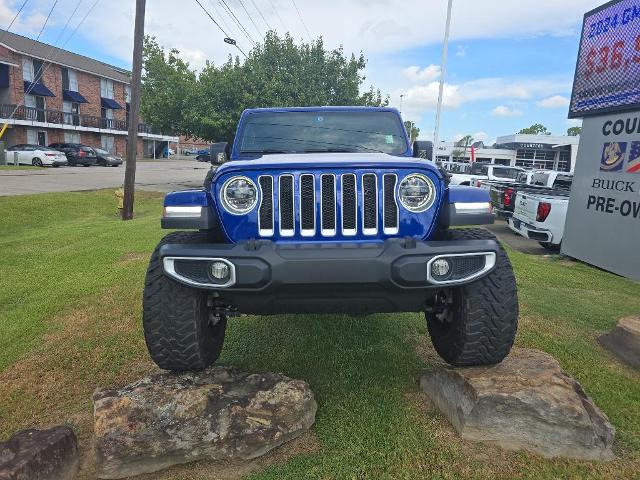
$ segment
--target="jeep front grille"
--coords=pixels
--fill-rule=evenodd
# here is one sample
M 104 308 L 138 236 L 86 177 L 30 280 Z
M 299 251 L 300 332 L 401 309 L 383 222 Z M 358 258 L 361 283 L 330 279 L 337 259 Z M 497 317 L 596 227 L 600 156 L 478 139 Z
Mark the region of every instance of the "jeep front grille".
M 304 237 L 310 237 L 318 234 L 323 237 L 333 237 L 339 234 L 346 236 L 354 236 L 359 233 L 366 236 L 372 236 L 378 234 L 380 230 L 389 235 L 398 234 L 399 218 L 396 196 L 397 176 L 393 174 L 378 175 L 373 173 L 366 173 L 360 176 L 350 173 L 340 175 L 303 173 L 298 176 L 287 174 L 276 176 L 263 175 L 259 177 L 259 185 L 261 192 L 261 199 L 258 212 L 260 236 L 266 237 L 273 236 L 276 231 L 283 237 L 292 237 L 297 234 Z

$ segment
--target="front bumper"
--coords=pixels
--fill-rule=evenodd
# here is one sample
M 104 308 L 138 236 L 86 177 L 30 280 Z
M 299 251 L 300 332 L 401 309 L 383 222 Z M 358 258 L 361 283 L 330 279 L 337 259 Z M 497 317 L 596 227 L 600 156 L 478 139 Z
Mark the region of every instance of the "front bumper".
M 161 247 L 160 252 L 165 274 L 182 283 L 195 288 L 216 292 L 216 297 L 244 313 L 284 313 L 333 312 L 356 313 L 423 310 L 429 291 L 470 283 L 493 270 L 499 247 L 495 241 L 486 240 L 425 242 L 398 238 L 374 243 L 332 243 L 278 244 L 268 241 L 252 241 L 235 244 L 203 244 L 199 245 L 167 244 Z M 430 266 L 433 261 L 443 257 L 451 260 L 451 277 L 438 280 L 432 276 Z M 230 266 L 229 278 L 212 285 L 208 267 L 217 260 Z
M 55 167 L 62 166 L 66 166 L 68 165 L 68 161 L 66 160 L 61 160 L 57 161 L 54 161 L 50 164 Z

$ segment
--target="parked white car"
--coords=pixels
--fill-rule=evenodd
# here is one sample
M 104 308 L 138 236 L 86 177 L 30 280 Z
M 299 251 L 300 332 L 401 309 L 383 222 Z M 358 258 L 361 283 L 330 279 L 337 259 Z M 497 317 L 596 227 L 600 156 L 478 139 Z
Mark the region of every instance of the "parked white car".
M 516 193 L 514 204 L 514 213 L 508 220 L 509 228 L 522 236 L 538 241 L 544 247 L 550 250 L 559 251 L 564 233 L 564 229 L 569 198 L 569 191 L 558 190 L 554 192 L 542 193 L 520 192 Z
M 38 145 L 28 144 L 16 144 L 6 149 L 6 160 L 9 165 L 14 164 L 16 151 L 18 155 L 18 163 L 22 165 L 31 165 L 39 167 L 48 166 L 59 167 L 57 166 L 68 165 L 68 161 L 66 156 L 63 152 Z
M 449 182 L 453 185 L 459 185 L 480 186 L 478 182 L 485 180 L 496 181 L 515 180 L 518 174 L 525 171 L 522 167 L 514 167 L 496 164 L 492 164 L 472 163 L 469 173 L 459 174 L 453 173 Z

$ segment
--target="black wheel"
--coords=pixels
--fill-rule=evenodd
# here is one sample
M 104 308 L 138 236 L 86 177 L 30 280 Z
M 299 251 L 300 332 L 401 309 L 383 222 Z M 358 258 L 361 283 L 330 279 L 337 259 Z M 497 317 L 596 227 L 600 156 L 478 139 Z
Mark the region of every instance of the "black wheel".
M 143 326 L 145 339 L 150 356 L 157 365 L 166 370 L 179 371 L 201 370 L 213 364 L 219 358 L 223 345 L 227 320 L 225 316 L 214 316 L 207 304 L 208 295 L 204 292 L 179 284 L 164 274 L 159 255 L 159 248 L 166 243 L 178 243 L 183 244 L 204 243 L 209 241 L 207 233 L 189 232 L 173 232 L 163 238 L 152 254 L 146 276 L 143 297 Z
M 549 251 L 557 253 L 561 250 L 561 244 L 554 244 L 547 242 L 538 242 L 542 247 Z
M 77 162 L 75 158 L 68 158 L 68 165 L 73 167 L 77 166 Z
M 426 313 L 427 326 L 434 346 L 438 354 L 448 363 L 455 366 L 465 366 L 486 365 L 498 363 L 506 357 L 514 342 L 517 328 L 518 312 L 518 303 L 516 282 L 512 267 L 507 255 L 501 247 L 496 260 L 496 267 L 491 273 L 468 285 L 442 290 L 436 296 L 434 304 L 438 309 Z M 456 229 L 445 232 L 449 240 L 495 240 L 495 236 L 485 229 Z
M 98 160 L 97 163 L 100 166 L 107 167 L 108 165 L 106 160 Z
M 43 163 L 41 159 L 37 158 L 33 158 L 32 161 L 32 165 L 38 167 L 43 167 Z

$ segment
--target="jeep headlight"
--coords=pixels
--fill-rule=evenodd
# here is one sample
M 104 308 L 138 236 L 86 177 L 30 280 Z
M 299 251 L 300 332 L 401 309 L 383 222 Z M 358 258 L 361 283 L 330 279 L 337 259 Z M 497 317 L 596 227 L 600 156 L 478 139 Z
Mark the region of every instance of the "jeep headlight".
M 254 182 L 249 178 L 242 176 L 238 176 L 230 179 L 225 182 L 222 188 L 221 195 L 223 205 L 226 210 L 234 214 L 244 214 L 250 212 L 255 206 L 257 202 L 257 188 Z
M 426 210 L 432 205 L 435 198 L 435 187 L 433 182 L 425 175 L 416 173 L 407 175 L 400 183 L 398 191 L 399 200 L 406 209 L 412 212 L 422 212 Z

